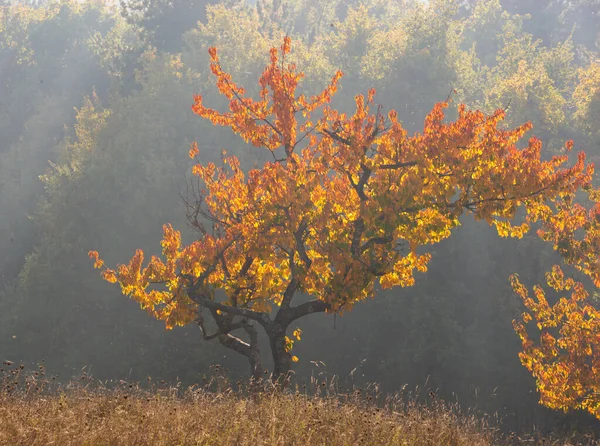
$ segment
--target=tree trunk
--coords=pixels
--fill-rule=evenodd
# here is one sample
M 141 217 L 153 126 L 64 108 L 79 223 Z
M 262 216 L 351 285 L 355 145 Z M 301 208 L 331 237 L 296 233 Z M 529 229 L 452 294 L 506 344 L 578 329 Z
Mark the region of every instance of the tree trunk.
M 267 330 L 274 364 L 272 376 L 272 381 L 285 388 L 289 385 L 290 377 L 290 373 L 292 366 L 292 355 L 286 351 L 286 343 L 285 339 L 287 326 L 275 324 Z
M 215 313 L 215 319 L 222 333 L 217 334 L 219 340 L 222 345 L 235 351 L 241 354 L 247 358 L 250 366 L 252 379 L 256 381 L 263 379 L 264 370 L 261 359 L 260 351 L 258 343 L 258 333 L 254 326 L 245 320 L 235 323 L 223 317 L 218 317 Z M 247 334 L 249 338 L 249 342 L 243 341 L 230 333 L 231 330 L 242 328 Z M 201 329 L 207 340 L 202 322 Z
M 222 345 L 235 351 L 243 355 L 248 359 L 251 371 L 251 375 L 254 380 L 262 379 L 264 373 L 264 369 L 262 366 L 259 349 L 244 342 L 230 334 L 219 335 L 219 340 Z
M 265 370 L 262 366 L 257 331 L 252 323 L 257 323 L 264 328 L 270 343 L 274 366 L 272 381 L 282 388 L 286 388 L 289 384 L 292 365 L 292 356 L 286 349 L 286 330 L 294 321 L 312 313 L 325 312 L 330 309 L 330 304 L 318 299 L 312 300 L 293 307 L 289 305 L 298 284 L 294 279 L 286 290 L 282 304 L 274 319 L 270 318 L 268 313 L 221 304 L 197 293 L 192 289 L 188 290 L 188 294 L 201 308 L 196 319 L 205 340 L 218 338 L 221 344 L 245 356 L 249 362 L 252 376 L 254 380 L 262 380 Z M 202 316 L 202 308 L 208 308 L 218 328 L 217 332 L 211 335 L 207 334 Z M 231 331 L 243 329 L 249 337 L 249 343 L 232 335 Z M 241 317 L 241 320 L 234 321 L 235 317 Z
M 313 313 L 324 312 L 330 308 L 329 304 L 320 300 L 315 300 L 309 301 L 294 307 L 290 307 L 288 298 L 288 305 L 280 308 L 274 320 L 268 324 L 263 324 L 269 340 L 274 366 L 272 377 L 272 381 L 276 383 L 284 389 L 290 384 L 290 374 L 292 367 L 292 355 L 286 349 L 286 332 L 291 323 L 298 319 Z

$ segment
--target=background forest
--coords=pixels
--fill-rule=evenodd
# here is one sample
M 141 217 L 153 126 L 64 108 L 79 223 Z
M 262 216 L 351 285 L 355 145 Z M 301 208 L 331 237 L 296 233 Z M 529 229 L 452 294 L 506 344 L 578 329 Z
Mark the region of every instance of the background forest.
M 216 362 L 229 368 L 233 377 L 245 376 L 246 364 L 215 343 L 203 342 L 197 327 L 168 330 L 100 278 L 87 257 L 88 250 L 99 249 L 111 265 L 130 257 L 137 247 L 157 254 L 162 224 L 169 222 L 186 235 L 185 208 L 181 201 L 192 163 L 187 155 L 191 141 L 198 141 L 201 161 L 217 161 L 223 148 L 239 157 L 246 169 L 259 160 L 255 151 L 229 132 L 198 118 L 190 110 L 196 92 L 212 104 L 225 104 L 212 87 L 207 48 L 217 46 L 224 66 L 239 84 L 259 90 L 255 81 L 267 61 L 269 47 L 278 46 L 285 34 L 295 39 L 293 57 L 306 74 L 308 90 L 320 91 L 338 68 L 345 72 L 335 106 L 351 109 L 354 95 L 375 87 L 385 109 L 395 108 L 408 131 L 420 130 L 426 113 L 453 90 L 453 101 L 489 112 L 507 106 L 507 125 L 514 126 L 532 120 L 535 134 L 543 140 L 547 157 L 560 152 L 569 138 L 594 161 L 600 159 L 600 2 L 596 0 L 429 0 L 260 0 L 254 1 L 128 0 L 118 4 L 101 1 L 0 2 L 0 357 L 29 363 L 44 360 L 49 371 L 66 380 L 84 367 L 99 379 L 154 379 L 198 381 Z M 489 413 L 498 413 L 507 431 L 599 429 L 597 421 L 584 414 L 564 415 L 539 407 L 533 378 L 519 363 L 520 342 L 510 322 L 523 311 L 521 300 L 512 292 L 507 276 L 516 271 L 529 283 L 539 283 L 558 256 L 532 233 L 521 240 L 501 240 L 494 230 L 466 219 L 453 237 L 437 246 L 429 269 L 412 288 L 378 291 L 378 298 L 335 320 L 318 314 L 299 324 L 305 334 L 295 347 L 298 381 L 319 373 L 350 377 L 357 383 L 378 382 L 386 393 L 425 384 L 444 399 Z

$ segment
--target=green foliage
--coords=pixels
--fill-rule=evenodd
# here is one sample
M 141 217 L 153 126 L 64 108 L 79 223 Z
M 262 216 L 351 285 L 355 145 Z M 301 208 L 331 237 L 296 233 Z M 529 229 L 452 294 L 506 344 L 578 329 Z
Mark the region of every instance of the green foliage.
M 591 61 L 588 66 L 580 67 L 578 71 L 578 82 L 576 87 L 573 91 L 571 101 L 575 110 L 572 119 L 574 124 L 582 133 L 584 144 L 592 149 L 596 160 L 599 154 L 597 149 L 600 147 L 600 114 L 600 61 L 596 59 Z
M 191 91 L 182 78 L 177 57 L 151 53 L 144 55 L 144 70 L 138 73 L 141 92 L 113 102 L 111 110 L 103 109 L 97 97 L 87 98 L 78 112 L 73 134 L 65 139 L 60 158 L 42 178 L 46 191 L 45 197 L 39 204 L 35 219 L 40 231 L 40 239 L 21 272 L 21 301 L 17 317 L 19 324 L 40 327 L 52 326 L 52 335 L 41 340 L 36 329 L 20 339 L 19 346 L 33 355 L 47 355 L 49 366 L 67 368 L 93 363 L 97 374 L 103 376 L 127 373 L 132 363 L 123 363 L 122 357 L 134 358 L 135 376 L 142 378 L 148 369 L 156 370 L 158 376 L 171 374 L 171 360 L 178 365 L 189 360 L 202 362 L 191 367 L 179 376 L 194 376 L 210 364 L 210 354 L 199 354 L 187 359 L 188 352 L 199 350 L 200 339 L 187 331 L 176 337 L 166 337 L 129 303 L 102 287 L 87 265 L 82 247 L 105 246 L 109 257 L 116 259 L 136 246 L 149 244 L 159 226 L 173 215 L 182 214 L 178 192 L 185 187 L 186 157 L 177 157 L 177 147 L 185 151 L 197 129 L 185 103 L 173 98 L 190 98 Z M 115 220 L 123 230 L 119 237 L 105 229 Z M 95 363 L 99 354 L 103 362 Z M 114 330 L 106 331 L 113 324 Z
M 120 0 L 121 13 L 128 23 L 134 26 L 143 41 L 162 50 L 169 51 L 179 51 L 182 43 L 181 39 L 184 32 L 195 27 L 198 22 L 204 20 L 206 6 L 213 2 L 205 0 L 198 1 L 178 0 Z
M 37 198 L 44 190 L 37 177 L 45 170 L 49 159 L 55 159 L 58 146 L 64 135 L 64 126 L 72 124 L 74 119 L 73 107 L 80 105 L 82 95 L 91 93 L 94 86 L 100 95 L 107 89 L 109 79 L 99 66 L 98 61 L 87 45 L 90 28 L 103 33 L 114 23 L 105 7 L 65 1 L 52 3 L 42 9 L 21 4 L 0 7 L 0 109 L 0 208 L 0 230 L 3 235 L 0 239 L 0 277 L 4 281 L 13 282 L 23 264 L 24 257 L 32 248 L 37 231 L 28 216 L 34 212 Z

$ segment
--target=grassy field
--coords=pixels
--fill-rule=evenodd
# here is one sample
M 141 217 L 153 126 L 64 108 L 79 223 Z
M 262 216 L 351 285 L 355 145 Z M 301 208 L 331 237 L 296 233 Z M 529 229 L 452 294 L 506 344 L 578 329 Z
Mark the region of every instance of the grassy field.
M 457 408 L 438 402 L 432 394 L 427 405 L 413 403 L 415 398 L 385 397 L 378 395 L 375 387 L 363 390 L 357 389 L 345 394 L 335 388 L 335 382 L 314 382 L 309 396 L 305 387 L 282 393 L 266 385 L 257 390 L 239 389 L 218 376 L 198 387 L 186 388 L 150 382 L 143 387 L 122 381 L 111 386 L 95 381 L 83 374 L 78 381 L 62 387 L 44 375 L 43 365 L 36 371 L 27 372 L 22 366 L 4 363 L 0 382 L 0 445 L 274 445 L 425 445 L 576 444 L 565 440 L 504 438 L 483 419 L 458 413 Z

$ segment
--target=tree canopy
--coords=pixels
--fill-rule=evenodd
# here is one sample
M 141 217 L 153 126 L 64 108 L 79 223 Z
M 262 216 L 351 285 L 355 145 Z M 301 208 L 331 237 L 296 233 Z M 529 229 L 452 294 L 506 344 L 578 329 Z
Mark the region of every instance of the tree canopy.
M 322 93 L 309 97 L 296 92 L 304 74 L 285 59 L 291 50 L 291 39 L 286 37 L 280 49 L 272 48 L 270 62 L 259 79 L 260 100 L 254 100 L 222 69 L 216 49 L 210 47 L 211 65 L 218 91 L 230 101 L 228 113 L 206 107 L 198 94 L 192 111 L 216 125 L 227 126 L 254 146 L 271 152 L 273 160 L 244 174 L 236 157 L 223 154 L 222 165 L 196 163 L 192 171 L 201 181 L 195 201 L 188 200 L 188 214 L 200 237 L 184 247 L 180 233 L 166 224 L 162 243 L 164 260 L 155 256 L 143 267 L 144 254 L 140 249 L 127 265 L 102 270 L 104 279 L 121 284 L 122 291 L 169 327 L 198 321 L 206 338 L 218 337 L 221 343 L 247 356 L 256 377 L 263 373 L 254 325 L 263 326 L 270 340 L 276 380 L 289 372 L 291 365 L 290 340 L 285 334 L 291 322 L 315 312 L 341 313 L 374 294 L 375 282 L 383 288 L 414 285 L 414 270 L 425 271 L 431 256 L 421 250 L 450 236 L 465 211 L 495 227 L 501 236 L 520 237 L 547 207 L 545 203 L 573 193 L 591 181 L 593 166 L 584 167 L 584 153 L 571 168 L 563 168 L 567 155 L 541 160 L 541 141 L 533 136 L 522 150 L 515 145 L 530 127 L 528 123 L 509 131 L 498 127 L 505 114 L 501 109 L 489 115 L 459 106 L 457 120 L 444 122 L 446 102 L 438 103 L 426 119 L 423 132 L 408 137 L 393 109 L 384 115 L 380 105 L 373 111 L 375 92 L 372 88 L 366 97 L 357 94 L 354 114 L 342 113 L 329 105 L 342 74 L 339 70 Z M 206 308 L 218 326 L 215 335 L 208 335 L 201 315 Z M 230 333 L 243 328 L 250 338 L 246 343 Z M 293 306 L 297 292 L 315 298 Z M 512 223 L 521 207 L 527 215 L 519 226 Z M 96 251 L 89 252 L 98 268 L 104 266 Z M 196 158 L 200 150 L 193 143 L 189 157 Z
M 553 304 L 549 302 L 546 291 L 539 285 L 533 286 L 533 297 L 515 274 L 510 280 L 516 293 L 521 296 L 527 309 L 519 321 L 512 322 L 522 341 L 523 350 L 519 355 L 524 366 L 535 376 L 541 396 L 540 402 L 550 408 L 563 410 L 584 409 L 600 419 L 600 311 L 594 306 L 584 283 L 565 276 L 562 266 L 555 265 L 545 274 L 548 288 L 562 296 Z M 539 215 L 543 226 L 537 231 L 541 238 L 553 244 L 554 249 L 561 253 L 565 261 L 590 279 L 594 287 L 600 287 L 600 190 L 586 186 L 591 206 L 587 207 L 573 201 L 570 194 L 557 202 L 556 212 L 552 212 L 549 207 L 544 208 Z M 532 338 L 526 328 L 534 320 L 540 337 Z M 566 298 L 563 293 L 569 294 Z

